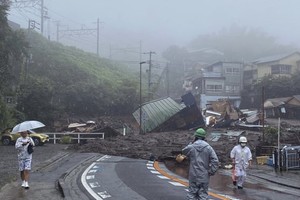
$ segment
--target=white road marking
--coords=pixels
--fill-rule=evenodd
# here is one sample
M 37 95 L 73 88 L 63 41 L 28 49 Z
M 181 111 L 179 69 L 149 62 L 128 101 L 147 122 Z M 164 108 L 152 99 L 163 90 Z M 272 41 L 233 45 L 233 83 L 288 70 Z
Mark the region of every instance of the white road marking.
M 154 170 L 156 169 L 153 167 L 147 167 L 147 169 Z
M 89 194 L 97 200 L 104 200 L 100 197 L 99 196 L 99 195 L 94 192 L 88 184 L 86 180 L 86 176 L 89 170 L 94 167 L 96 163 L 92 163 L 83 173 L 81 177 L 81 182 L 86 190 L 88 190 L 86 191 L 90 193 Z
M 161 174 L 157 171 L 150 170 L 151 173 L 156 174 Z
M 97 160 L 96 159 L 97 162 L 102 161 L 106 159 L 111 158 L 111 156 L 105 155 L 104 156 L 100 158 Z
M 162 179 L 166 179 L 168 180 L 171 179 L 165 176 L 159 175 L 158 175 L 156 176 Z
M 101 187 L 99 186 L 101 185 L 97 182 L 94 182 L 89 184 L 91 188 Z
M 98 192 L 98 195 L 102 197 L 103 199 L 107 198 L 112 197 L 107 191 L 102 191 L 104 192 Z
M 95 175 L 89 175 L 85 177 L 87 178 L 85 179 L 90 180 L 95 178 Z
M 180 183 L 176 182 L 170 182 L 169 180 L 169 183 L 175 186 L 179 186 L 186 187 L 186 186 Z
M 96 173 L 98 171 L 96 170 L 91 170 L 87 173 Z

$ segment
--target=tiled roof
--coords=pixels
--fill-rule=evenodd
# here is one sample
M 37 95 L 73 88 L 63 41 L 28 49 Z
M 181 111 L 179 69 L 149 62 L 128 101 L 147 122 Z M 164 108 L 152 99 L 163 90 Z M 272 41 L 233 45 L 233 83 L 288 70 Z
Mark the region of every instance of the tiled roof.
M 254 61 L 255 64 L 259 64 L 264 63 L 277 61 L 283 59 L 296 53 L 299 54 L 299 52 L 294 52 L 292 53 L 288 53 L 284 54 L 276 55 L 265 57 L 260 58 Z

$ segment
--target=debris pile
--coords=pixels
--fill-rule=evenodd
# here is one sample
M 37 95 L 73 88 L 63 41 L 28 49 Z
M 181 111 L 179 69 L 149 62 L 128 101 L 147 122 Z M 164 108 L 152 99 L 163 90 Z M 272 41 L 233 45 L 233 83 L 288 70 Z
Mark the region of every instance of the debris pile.
M 103 140 L 99 139 L 90 141 L 85 144 L 74 144 L 69 147 L 75 149 L 81 152 L 94 152 L 111 155 L 151 160 L 157 160 L 161 161 L 173 159 L 174 160 L 184 147 L 191 142 L 194 138 L 193 134 L 195 130 L 189 130 L 185 131 L 164 132 L 148 133 L 141 135 L 120 135 Z M 223 131 L 217 141 L 214 141 L 211 135 L 214 131 L 212 130 L 208 130 L 209 133 L 208 138 L 208 142 L 215 150 L 219 158 L 221 165 L 223 166 L 231 162 L 229 158 L 230 151 L 237 142 L 237 138 L 242 134 L 248 137 L 250 149 L 254 152 L 258 141 L 259 135 L 256 133 L 252 133 L 240 132 L 240 134 L 232 135 L 231 132 Z
M 260 114 L 257 110 L 249 110 L 247 109 L 241 110 L 233 106 L 228 99 L 219 99 L 218 101 L 214 101 L 207 105 L 207 107 L 203 112 L 206 120 L 206 124 L 208 127 L 221 128 L 230 128 L 237 127 L 241 129 L 256 130 L 263 127 L 263 126 L 259 124 L 261 123 Z
M 82 145 L 76 144 L 69 146 L 82 152 L 97 152 L 103 154 L 113 155 L 118 156 L 122 156 L 134 158 L 147 159 L 154 160 L 152 159 L 161 160 L 171 157 L 175 157 L 181 150 L 187 144 L 192 141 L 193 137 L 193 132 L 176 131 L 172 132 L 148 133 L 141 135 L 119 135 L 115 137 L 111 137 L 107 139 L 101 140 L 94 140 Z

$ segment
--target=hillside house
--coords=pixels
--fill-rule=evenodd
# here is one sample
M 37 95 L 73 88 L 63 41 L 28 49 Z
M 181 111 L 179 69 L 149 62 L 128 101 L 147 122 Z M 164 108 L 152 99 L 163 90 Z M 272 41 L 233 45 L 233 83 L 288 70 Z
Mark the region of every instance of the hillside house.
M 300 119 L 300 95 L 295 95 L 291 97 L 275 98 L 271 99 L 267 99 L 264 103 L 265 113 L 266 111 L 266 117 L 271 117 L 269 118 L 278 117 L 294 119 Z M 284 108 L 284 112 L 282 112 L 281 108 Z
M 234 106 L 238 107 L 240 103 L 240 92 L 243 88 L 243 63 L 237 62 L 216 62 L 216 63 L 209 65 L 202 70 L 201 73 L 196 76 L 194 74 L 193 79 L 189 80 L 187 89 L 193 93 L 197 100 L 197 102 L 201 109 L 206 108 L 207 104 L 209 104 L 220 99 L 228 99 Z
M 264 77 L 264 76 L 271 75 L 276 77 L 279 76 L 290 76 L 298 70 L 300 70 L 300 53 L 298 52 L 294 52 L 292 53 L 282 54 L 280 55 L 276 55 L 260 58 L 256 60 L 251 64 L 245 65 L 244 72 L 244 82 L 245 86 L 253 84 Z

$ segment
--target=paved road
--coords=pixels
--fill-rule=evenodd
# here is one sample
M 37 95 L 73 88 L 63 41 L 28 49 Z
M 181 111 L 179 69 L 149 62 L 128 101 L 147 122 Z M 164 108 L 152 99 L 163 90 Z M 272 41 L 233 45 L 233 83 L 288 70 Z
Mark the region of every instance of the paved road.
M 94 158 L 94 155 L 100 155 L 98 154 L 84 153 L 64 152 L 59 153 L 51 159 L 41 164 L 36 168 L 32 171 L 30 179 L 30 189 L 26 190 L 21 187 L 21 182 L 18 180 L 2 187 L 0 193 L 0 199 L 7 200 L 30 200 L 34 199 L 39 200 L 62 200 L 64 199 L 59 189 L 58 180 L 63 176 L 69 171 L 77 172 L 75 170 L 71 170 L 81 162 L 83 164 L 88 161 L 88 159 Z M 79 195 L 78 196 L 74 199 L 81 199 Z
M 89 186 L 99 198 L 108 199 L 184 199 L 186 192 L 184 187 L 186 180 L 182 180 L 166 179 L 167 175 L 161 172 L 158 174 L 157 166 L 154 167 L 152 162 L 144 160 L 140 160 L 108 156 L 92 153 L 81 153 L 65 151 L 59 151 L 55 153 L 55 157 L 50 151 L 54 151 L 58 148 L 53 149 L 54 146 L 50 145 L 45 147 L 37 148 L 35 152 L 35 159 L 45 159 L 45 155 L 49 155 L 50 159 L 35 165 L 31 174 L 30 187 L 29 191 L 21 188 L 19 179 L 1 188 L 0 195 L 0 199 L 10 200 L 25 199 L 62 200 L 75 199 L 85 200 L 94 199 L 91 194 L 87 193 L 85 187 Z M 294 188 L 287 188 L 283 186 L 268 182 L 263 182 L 253 179 L 253 176 L 248 177 L 249 181 L 243 191 L 238 191 L 233 188 L 228 174 L 222 174 L 221 170 L 216 177 L 215 175 L 211 182 L 211 186 L 216 186 L 212 192 L 220 191 L 227 195 L 233 196 L 237 199 L 288 199 L 286 200 L 298 199 L 300 195 L 298 190 Z M 16 159 L 14 151 L 9 158 Z M 63 195 L 59 192 L 60 186 L 63 190 Z M 49 151 L 46 154 L 43 149 Z M 161 170 L 167 171 L 165 168 Z M 218 185 L 214 185 L 216 181 Z M 163 165 L 158 166 L 163 168 Z
M 187 186 L 165 176 L 154 168 L 154 162 L 145 160 L 111 156 L 104 156 L 92 163 L 83 173 L 81 179 L 84 186 L 93 198 L 98 200 L 109 199 L 114 199 L 131 200 L 135 199 L 140 200 L 180 200 L 185 199 L 187 191 Z M 218 199 L 220 198 L 210 197 L 210 199 Z

